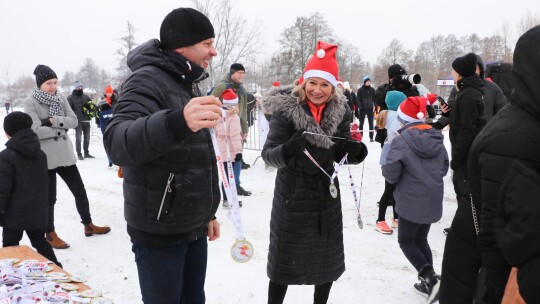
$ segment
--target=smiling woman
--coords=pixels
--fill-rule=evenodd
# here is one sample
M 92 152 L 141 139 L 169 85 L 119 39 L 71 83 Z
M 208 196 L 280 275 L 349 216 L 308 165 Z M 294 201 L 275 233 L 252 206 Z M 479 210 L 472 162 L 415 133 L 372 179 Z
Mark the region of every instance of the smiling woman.
M 263 149 L 262 156 L 266 163 L 278 169 L 276 178 L 270 225 L 270 240 L 267 271 L 269 278 L 268 304 L 282 304 L 289 285 L 315 285 L 315 303 L 326 303 L 333 283 L 345 272 L 343 237 L 343 229 L 339 183 L 335 177 L 334 162 L 354 164 L 361 163 L 367 154 L 367 148 L 363 143 L 351 140 L 349 125 L 352 115 L 340 90 L 336 90 L 338 70 L 336 58 L 337 46 L 318 41 L 315 54 L 305 67 L 303 77 L 289 95 L 290 86 L 272 88 L 264 101 L 265 108 L 274 115 L 270 123 L 269 133 Z M 338 143 L 334 143 L 329 137 L 339 137 L 344 139 Z M 307 271 L 318 268 L 317 272 Z

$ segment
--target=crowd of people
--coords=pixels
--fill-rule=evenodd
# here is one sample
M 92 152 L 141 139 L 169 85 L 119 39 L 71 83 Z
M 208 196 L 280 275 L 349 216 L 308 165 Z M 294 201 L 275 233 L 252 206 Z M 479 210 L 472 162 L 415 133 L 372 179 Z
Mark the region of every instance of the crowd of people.
M 208 17 L 192 8 L 177 8 L 163 19 L 158 39 L 149 40 L 130 51 L 127 63 L 132 72 L 118 93 L 109 84 L 97 105 L 84 91 L 84 85 L 77 80 L 67 100 L 57 91 L 58 77 L 51 67 L 39 64 L 34 71 L 37 86 L 23 104 L 24 112 L 11 112 L 4 119 L 7 146 L 0 154 L 0 223 L 3 227 L 3 246 L 17 246 L 25 231 L 37 252 L 62 267 L 53 250 L 71 246 L 56 233 L 54 212 L 58 174 L 73 194 L 85 236 L 110 233 L 110 227 L 95 225 L 90 212 L 90 203 L 76 162 L 94 158 L 89 151 L 91 119 L 98 120 L 109 165 L 122 166 L 125 217 L 137 268 L 143 303 L 204 303 L 209 242 L 220 237 L 220 224 L 215 215 L 220 205 L 231 209 L 230 185 L 240 197 L 253 194 L 242 187 L 243 148 L 253 121 L 248 112 L 249 105 L 261 107 L 259 121 L 263 159 L 267 168 L 277 169 L 272 205 L 267 269 L 269 304 L 283 304 L 289 285 L 313 285 L 315 304 L 327 303 L 333 283 L 345 272 L 341 191 L 337 173 L 341 166 L 362 163 L 368 154 L 367 139 L 381 143 L 380 163 L 385 185 L 374 229 L 387 235 L 397 229 L 399 247 L 418 274 L 418 281 L 410 286 L 426 297 L 428 303 L 493 303 L 523 301 L 540 304 L 540 224 L 540 208 L 534 202 L 540 194 L 540 92 L 536 84 L 540 77 L 540 25 L 520 36 L 515 49 L 512 75 L 515 88 L 508 101 L 494 82 L 486 80 L 482 58 L 473 52 L 454 59 L 451 67 L 455 88 L 447 102 L 433 94 L 423 95 L 406 78 L 407 72 L 399 63 L 388 66 L 388 83 L 372 88 L 370 76 L 364 76 L 355 95 L 349 83 L 340 79 L 336 45 L 319 41 L 302 74 L 293 84 L 282 85 L 277 82 L 263 94 L 256 92 L 251 97 L 244 86 L 246 67 L 236 62 L 206 96 L 197 85 L 208 77 L 207 68 L 218 52 L 214 46 L 215 31 Z M 458 207 L 447 234 L 441 272 L 437 275 L 428 238 L 431 225 L 441 219 L 443 212 L 444 177 L 450 168 Z M 369 134 L 361 139 L 350 134 L 356 116 L 362 133 L 367 116 Z M 441 101 L 442 117 L 434 120 L 433 104 Z M 219 183 L 220 167 L 235 184 Z M 443 141 L 448 126 L 451 149 L 448 154 Z M 394 206 L 390 227 L 385 219 L 388 206 Z M 75 150 L 67 132 L 75 128 Z M 25 210 L 40 210 L 28 216 Z

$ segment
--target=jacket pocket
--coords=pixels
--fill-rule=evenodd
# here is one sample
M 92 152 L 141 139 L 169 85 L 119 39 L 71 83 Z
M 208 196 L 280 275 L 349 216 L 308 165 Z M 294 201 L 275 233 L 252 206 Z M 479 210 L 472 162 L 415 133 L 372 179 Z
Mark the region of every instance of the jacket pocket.
M 160 205 L 157 215 L 156 219 L 157 221 L 161 221 L 167 214 L 171 206 L 174 199 L 173 196 L 173 189 L 171 188 L 171 184 L 173 181 L 174 177 L 174 173 L 170 173 L 165 187 Z

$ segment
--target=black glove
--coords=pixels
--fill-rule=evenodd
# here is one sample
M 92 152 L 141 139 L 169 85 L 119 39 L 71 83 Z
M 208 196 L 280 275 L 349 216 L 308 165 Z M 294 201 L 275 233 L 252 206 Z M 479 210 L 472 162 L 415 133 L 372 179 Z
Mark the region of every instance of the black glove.
M 50 118 L 46 118 L 41 120 L 41 125 L 44 126 L 52 127 L 52 122 L 51 124 Z
M 242 153 L 238 153 L 238 155 L 237 153 L 234 159 L 234 162 L 238 162 L 242 160 Z
M 299 130 L 286 142 L 283 145 L 283 149 L 286 157 L 291 157 L 296 155 L 302 153 L 305 148 L 306 142 L 306 136 L 307 135 L 303 134 L 304 130 Z

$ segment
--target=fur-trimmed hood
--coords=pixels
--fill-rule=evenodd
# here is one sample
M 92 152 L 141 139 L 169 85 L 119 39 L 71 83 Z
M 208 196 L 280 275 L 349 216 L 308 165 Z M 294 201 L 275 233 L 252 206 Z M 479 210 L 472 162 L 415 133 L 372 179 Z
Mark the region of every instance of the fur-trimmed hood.
M 323 117 L 320 126 L 309 113 L 308 105 L 305 102 L 299 103 L 298 98 L 291 96 L 291 92 L 295 85 L 290 85 L 272 88 L 263 95 L 263 107 L 266 112 L 272 115 L 280 115 L 291 121 L 296 129 L 322 135 L 332 136 L 336 132 L 338 127 L 343 120 L 346 113 L 346 108 L 347 100 L 341 91 L 336 89 L 334 95 L 331 100 L 327 102 L 324 110 Z M 329 149 L 334 143 L 329 137 L 306 134 L 307 141 L 315 146 Z

